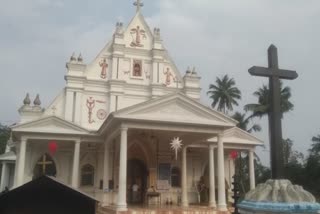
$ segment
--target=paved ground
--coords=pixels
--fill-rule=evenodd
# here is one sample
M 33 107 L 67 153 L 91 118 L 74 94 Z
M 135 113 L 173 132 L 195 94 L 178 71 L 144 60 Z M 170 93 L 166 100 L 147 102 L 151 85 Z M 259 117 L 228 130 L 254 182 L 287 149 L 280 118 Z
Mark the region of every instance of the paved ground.
M 228 212 L 220 212 L 210 208 L 203 206 L 191 206 L 187 208 L 182 208 L 177 206 L 173 206 L 155 207 L 157 206 L 149 207 L 134 206 L 128 208 L 128 211 L 122 212 L 118 212 L 118 214 L 230 214 L 231 210 Z M 97 214 L 117 214 L 117 212 L 111 208 L 107 208 L 103 207 L 104 208 L 99 208 Z

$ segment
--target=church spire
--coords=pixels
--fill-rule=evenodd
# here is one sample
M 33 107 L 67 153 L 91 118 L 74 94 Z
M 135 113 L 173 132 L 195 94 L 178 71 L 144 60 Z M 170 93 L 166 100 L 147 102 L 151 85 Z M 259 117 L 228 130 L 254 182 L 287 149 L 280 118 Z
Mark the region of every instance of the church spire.
M 137 1 L 132 4 L 135 6 L 136 6 L 136 11 L 137 13 L 140 12 L 142 6 L 143 8 L 144 4 L 140 1 L 142 0 L 135 0 Z

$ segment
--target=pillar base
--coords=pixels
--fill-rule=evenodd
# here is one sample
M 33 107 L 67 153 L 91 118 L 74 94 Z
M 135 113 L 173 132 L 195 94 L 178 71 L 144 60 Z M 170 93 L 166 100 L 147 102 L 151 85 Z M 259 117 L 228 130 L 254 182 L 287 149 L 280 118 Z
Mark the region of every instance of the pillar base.
M 226 204 L 218 204 L 218 211 L 224 211 L 222 212 L 228 211 L 227 206 Z
M 128 211 L 127 205 L 126 204 L 124 205 L 116 205 L 116 211 Z
M 209 205 L 209 207 L 214 208 L 218 207 L 217 206 L 215 202 L 210 202 Z
M 182 202 L 182 207 L 188 207 L 189 206 L 188 202 Z

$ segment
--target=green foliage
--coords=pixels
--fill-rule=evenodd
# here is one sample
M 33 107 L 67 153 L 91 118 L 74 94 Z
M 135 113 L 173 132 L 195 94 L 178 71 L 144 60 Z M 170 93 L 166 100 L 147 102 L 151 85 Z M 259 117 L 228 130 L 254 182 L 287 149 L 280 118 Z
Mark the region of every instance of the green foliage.
M 6 144 L 8 140 L 10 137 L 10 133 L 11 131 L 9 127 L 5 126 L 0 124 L 0 154 L 3 154 L 5 152 Z
M 249 159 L 248 155 L 244 152 L 240 152 L 235 162 L 236 168 L 236 173 L 239 177 L 240 189 L 240 198 L 244 198 L 245 194 L 250 190 L 250 186 L 249 167 Z M 255 165 L 255 172 L 256 180 L 257 184 L 262 183 L 263 183 L 271 177 L 271 172 L 270 168 L 264 166 L 260 161 L 259 157 L 255 154 L 255 161 L 254 159 Z
M 293 164 L 302 164 L 304 160 L 304 156 L 303 153 L 293 150 L 293 142 L 292 140 L 288 138 L 289 139 L 283 139 L 282 144 L 283 142 L 283 149 L 284 165 Z
M 254 92 L 253 95 L 258 98 L 258 103 L 245 105 L 244 109 L 245 111 L 249 111 L 252 113 L 250 117 L 252 118 L 255 117 L 261 118 L 269 113 L 271 109 L 270 106 L 270 91 L 268 87 L 269 86 L 263 85 L 263 87 Z M 293 110 L 294 105 L 288 100 L 291 98 L 291 91 L 290 87 L 284 87 L 283 89 L 283 86 L 282 81 L 280 85 L 281 91 L 281 112 L 285 113 L 290 111 Z
M 305 166 L 305 172 L 306 182 L 305 186 L 307 190 L 308 190 L 312 193 L 320 200 L 320 149 L 320 135 L 317 135 L 312 138 L 313 145 L 312 143 L 310 150 L 309 148 L 309 156 L 307 159 Z
M 241 129 L 250 133 L 253 132 L 251 131 L 257 132 L 262 130 L 261 126 L 257 124 L 252 124 L 252 125 L 249 129 L 248 126 L 250 123 L 250 117 L 246 117 L 246 114 L 243 114 L 239 112 L 235 112 L 235 114 L 231 117 L 234 119 L 238 121 L 237 127 Z
M 283 150 L 284 160 L 285 164 L 286 176 L 292 183 L 303 186 L 306 190 L 310 192 L 320 201 L 320 139 L 320 135 L 317 136 L 312 138 L 313 142 L 309 151 L 309 156 L 305 159 L 302 153 L 294 150 L 293 145 L 293 141 L 290 139 L 285 139 L 281 142 L 283 142 Z M 240 191 L 241 197 L 244 197 L 245 193 L 249 191 L 249 163 L 248 156 L 243 153 L 236 160 L 236 172 L 239 177 L 240 183 Z M 262 165 L 258 157 L 255 157 L 255 170 L 256 182 L 257 184 L 266 182 L 271 176 L 271 171 L 269 167 Z
M 283 146 L 283 152 L 286 177 L 295 184 L 303 186 L 306 190 L 310 192 L 320 201 L 320 134 L 312 138 L 312 144 L 307 158 L 300 152 L 293 149 L 293 142 L 290 138 L 282 140 Z M 240 122 L 236 125 L 243 130 L 250 132 L 255 131 L 260 131 L 261 129 L 260 125 L 252 123 L 251 119 L 256 118 L 261 118 L 267 115 L 271 111 L 270 94 L 269 86 L 264 85 L 252 94 L 259 99 L 257 103 L 244 105 L 244 110 L 251 113 L 248 117 L 245 113 L 235 112 L 232 118 Z M 241 98 L 241 93 L 237 87 L 233 78 L 229 78 L 227 74 L 221 78 L 216 78 L 215 84 L 210 84 L 208 94 L 212 100 L 212 107 L 224 113 L 228 110 L 232 111 L 234 105 L 238 106 L 238 102 Z M 240 153 L 235 162 L 236 168 L 236 173 L 239 177 L 240 187 L 240 193 L 241 197 L 244 197 L 245 193 L 249 191 L 249 159 L 245 152 Z M 271 178 L 271 172 L 270 168 L 263 165 L 257 156 L 255 158 L 255 170 L 256 182 L 257 184 L 262 183 Z M 281 90 L 281 112 L 285 113 L 293 110 L 294 106 L 290 101 L 291 95 L 291 91 L 290 87 L 283 87 L 282 81 L 280 86 Z
M 207 93 L 212 100 L 212 106 L 214 109 L 217 105 L 217 110 L 223 112 L 224 114 L 228 110 L 232 111 L 233 109 L 233 105 L 234 105 L 238 106 L 238 102 L 241 98 L 241 93 L 239 89 L 235 86 L 236 84 L 234 79 L 233 78 L 229 78 L 228 75 L 224 75 L 221 79 L 217 77 L 215 83 L 217 84 L 210 84 L 209 89 Z

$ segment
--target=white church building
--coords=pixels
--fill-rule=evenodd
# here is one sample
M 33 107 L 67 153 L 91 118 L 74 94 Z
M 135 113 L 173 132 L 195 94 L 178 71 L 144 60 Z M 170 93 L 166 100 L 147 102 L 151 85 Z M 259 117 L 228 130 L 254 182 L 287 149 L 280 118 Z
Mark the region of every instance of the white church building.
M 117 23 L 112 39 L 90 64 L 85 64 L 81 56 L 72 56 L 66 65 L 65 86 L 48 107 L 42 108 L 39 96 L 27 95 L 19 109 L 20 121 L 12 127 L 12 137 L 8 143 L 6 153 L 0 156 L 2 167 L 0 191 L 17 187 L 41 175 L 53 176 L 60 181 L 92 196 L 101 201 L 101 205 L 119 210 L 126 210 L 132 204 L 171 204 L 184 207 L 194 204 L 204 203 L 208 206 L 224 211 L 231 200 L 232 177 L 235 172 L 234 160 L 229 156 L 232 151 L 248 152 L 249 157 L 250 187 L 255 188 L 254 161 L 254 153 L 256 146 L 263 145 L 262 141 L 236 127 L 237 122 L 228 116 L 200 103 L 201 84 L 196 69 L 180 72 L 164 47 L 159 28 L 150 29 L 141 12 L 141 4 L 139 0 L 135 4 L 137 8 L 136 14 L 126 27 L 121 23 Z

